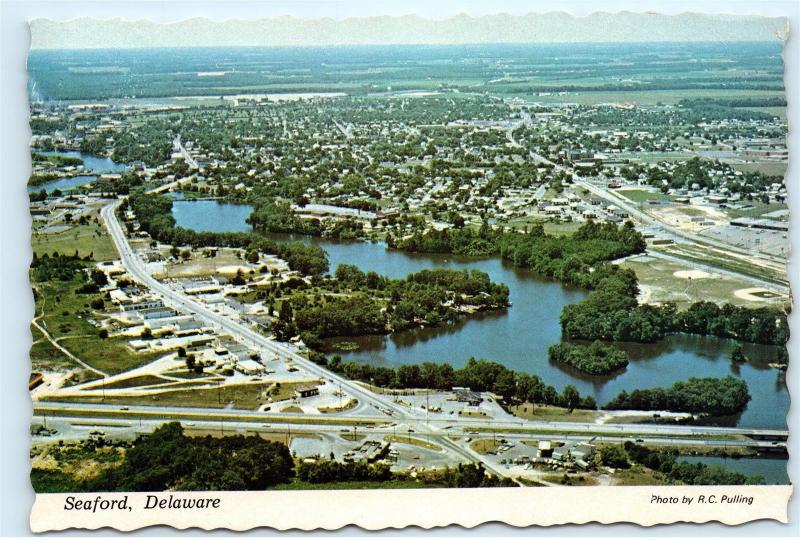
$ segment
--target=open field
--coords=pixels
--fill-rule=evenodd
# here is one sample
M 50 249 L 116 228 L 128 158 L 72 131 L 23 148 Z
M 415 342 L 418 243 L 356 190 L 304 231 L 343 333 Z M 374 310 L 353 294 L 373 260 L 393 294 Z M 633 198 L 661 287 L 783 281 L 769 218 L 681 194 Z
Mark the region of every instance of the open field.
M 500 446 L 500 442 L 495 439 L 480 439 L 474 441 L 470 443 L 470 448 L 475 451 L 481 454 L 487 454 L 492 452 L 496 452 Z
M 384 439 L 385 441 L 390 442 L 407 444 L 424 448 L 436 451 L 440 451 L 442 449 L 439 446 L 424 440 L 412 437 L 404 436 L 400 435 L 396 436 L 392 435 L 387 435 Z
M 254 410 L 267 401 L 272 383 L 255 383 L 220 386 L 200 386 L 143 395 L 114 395 L 106 394 L 106 401 L 111 401 L 123 404 L 186 407 L 234 408 L 244 410 Z M 52 397 L 45 400 L 61 400 L 91 403 L 102 402 L 103 397 L 74 395 Z M 308 385 L 309 381 L 301 383 L 285 383 L 280 386 L 281 397 L 293 395 L 294 388 Z
M 509 412 L 521 418 L 529 420 L 550 421 L 562 421 L 591 422 L 595 421 L 600 415 L 597 411 L 583 410 L 577 409 L 570 412 L 568 409 L 554 406 L 538 405 L 532 405 L 528 402 L 508 407 Z
M 80 280 L 54 281 L 35 285 L 38 295 L 36 304 L 37 314 L 43 314 L 39 321 L 60 344 L 78 358 L 98 370 L 112 374 L 122 372 L 149 362 L 159 356 L 152 354 L 137 354 L 127 347 L 128 339 L 110 337 L 105 339 L 99 338 L 99 328 L 92 324 L 89 319 L 101 320 L 104 316 L 89 308 L 89 303 L 98 296 L 94 294 L 78 294 L 74 291 L 82 284 Z
M 104 261 L 118 258 L 118 251 L 102 226 L 91 225 L 76 225 L 65 231 L 57 233 L 36 233 L 32 235 L 31 243 L 33 251 L 39 254 L 57 252 L 64 254 L 74 254 L 76 250 L 82 258 L 91 254 L 94 261 Z
M 767 267 L 754 264 L 739 258 L 730 257 L 717 250 L 693 245 L 683 244 L 679 245 L 667 245 L 658 247 L 658 252 L 676 256 L 684 259 L 753 277 L 784 283 L 788 282 L 785 270 L 779 270 L 772 266 Z
M 536 96 L 531 100 L 546 103 L 576 103 L 584 105 L 594 105 L 604 103 L 635 103 L 642 106 L 652 106 L 660 103 L 667 104 L 675 104 L 683 99 L 708 97 L 719 98 L 762 97 L 784 96 L 781 92 L 765 90 L 735 89 L 692 89 L 658 90 L 612 91 L 605 90 L 591 91 L 569 92 L 564 95 Z
M 786 204 L 774 202 L 766 204 L 760 201 L 755 200 L 746 203 L 752 208 L 746 209 L 728 209 L 727 214 L 732 218 L 749 217 L 756 218 L 760 218 L 762 215 L 776 211 L 789 209 Z
M 629 486 L 656 485 L 668 485 L 662 474 L 638 465 L 634 465 L 627 469 L 619 469 L 613 474 L 614 485 Z
M 36 369 L 40 367 L 44 367 L 49 369 L 62 368 L 73 368 L 78 366 L 62 352 L 49 342 L 38 329 L 31 325 L 32 343 L 30 353 L 30 359 L 32 368 Z
M 631 269 L 635 272 L 639 280 L 643 301 L 647 303 L 675 302 L 680 309 L 684 309 L 698 300 L 710 301 L 719 304 L 729 303 L 756 308 L 776 305 L 774 300 L 765 299 L 761 301 L 746 299 L 735 294 L 739 290 L 753 287 L 753 283 L 726 275 L 705 273 L 686 274 L 692 266 L 650 256 L 629 258 L 621 263 L 621 267 Z
M 789 165 L 785 162 L 772 160 L 762 160 L 760 161 L 756 161 L 744 163 L 730 163 L 732 169 L 746 173 L 753 172 L 759 172 L 766 175 L 777 176 L 784 176 Z
M 650 191 L 638 189 L 621 189 L 614 192 L 636 203 L 648 202 L 649 200 L 666 201 L 670 201 L 674 199 L 671 195 L 663 194 L 659 191 Z

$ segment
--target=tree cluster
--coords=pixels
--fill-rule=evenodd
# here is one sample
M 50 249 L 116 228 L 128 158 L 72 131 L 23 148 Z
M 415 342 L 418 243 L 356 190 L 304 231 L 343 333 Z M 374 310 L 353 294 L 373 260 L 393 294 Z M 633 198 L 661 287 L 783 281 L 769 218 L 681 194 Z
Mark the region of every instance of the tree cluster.
M 264 440 L 259 437 L 238 435 L 219 438 L 209 437 L 187 437 L 179 423 L 173 422 L 160 427 L 151 434 L 138 437 L 126 454 L 124 460 L 119 466 L 106 470 L 96 478 L 86 482 L 86 491 L 225 491 L 262 490 L 274 485 L 289 481 L 294 473 L 294 463 L 288 448 L 283 444 Z
M 751 398 L 745 381 L 729 376 L 722 378 L 690 378 L 686 381 L 677 382 L 666 388 L 654 388 L 621 392 L 603 408 L 614 410 L 663 410 L 713 416 L 717 416 L 737 414 L 743 411 Z
M 549 361 L 553 363 L 559 363 L 567 365 L 587 374 L 596 375 L 609 374 L 624 368 L 628 365 L 628 357 L 626 353 L 610 344 L 596 341 L 587 346 L 570 343 L 558 343 L 549 347 L 548 352 Z

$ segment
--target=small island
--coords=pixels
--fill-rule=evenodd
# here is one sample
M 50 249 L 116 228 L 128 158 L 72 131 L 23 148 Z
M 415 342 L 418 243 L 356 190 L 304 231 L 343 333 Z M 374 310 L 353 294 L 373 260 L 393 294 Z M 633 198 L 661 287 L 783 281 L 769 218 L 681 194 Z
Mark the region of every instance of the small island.
M 609 344 L 599 341 L 595 341 L 588 346 L 569 343 L 560 343 L 550 346 L 548 353 L 549 361 L 553 363 L 559 363 L 567 365 L 581 372 L 592 375 L 606 375 L 624 368 L 628 365 L 628 357 L 625 352 Z

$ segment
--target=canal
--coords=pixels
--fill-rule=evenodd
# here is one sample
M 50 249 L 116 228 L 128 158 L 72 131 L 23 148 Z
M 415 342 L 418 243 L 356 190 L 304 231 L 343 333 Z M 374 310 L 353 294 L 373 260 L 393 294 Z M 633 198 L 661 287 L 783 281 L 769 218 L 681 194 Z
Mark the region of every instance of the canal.
M 329 341 L 329 349 L 346 359 L 393 367 L 430 361 L 450 363 L 460 367 L 471 357 L 497 361 L 512 369 L 536 374 L 560 390 L 567 384 L 573 384 L 584 394 L 593 395 L 601 406 L 623 390 L 664 386 L 692 377 L 721 377 L 733 375 L 746 381 L 752 398 L 746 410 L 739 418 L 719 421 L 744 427 L 785 428 L 789 402 L 784 373 L 768 366 L 773 359 L 775 348 L 746 344 L 743 349 L 750 362 L 733 365 L 728 357 L 736 342 L 710 337 L 676 335 L 652 345 L 622 343 L 618 345 L 629 353 L 631 363 L 623 372 L 603 377 L 588 376 L 548 363 L 547 352 L 549 345 L 559 341 L 561 335 L 559 317 L 564 306 L 581 301 L 586 293 L 513 267 L 496 258 L 477 260 L 443 255 L 413 254 L 387 249 L 384 243 L 344 243 L 301 236 L 274 235 L 275 239 L 296 239 L 319 246 L 327 252 L 332 273 L 340 263 L 347 263 L 394 278 L 401 278 L 413 272 L 429 268 L 477 269 L 488 273 L 492 280 L 508 284 L 512 306 L 506 310 L 470 316 L 451 326 L 412 330 L 385 336 L 371 336 L 345 339 L 358 347 L 354 350 L 336 349 L 337 341 Z M 251 210 L 249 206 L 218 203 L 214 201 L 176 201 L 173 205 L 173 213 L 179 226 L 204 231 L 250 231 L 245 221 Z

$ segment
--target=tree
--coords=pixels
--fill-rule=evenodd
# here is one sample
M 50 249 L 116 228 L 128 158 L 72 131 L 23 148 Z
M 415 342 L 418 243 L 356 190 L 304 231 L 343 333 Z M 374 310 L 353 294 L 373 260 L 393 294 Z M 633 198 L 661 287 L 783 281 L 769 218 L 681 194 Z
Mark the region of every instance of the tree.
M 195 369 L 196 363 L 196 359 L 194 354 L 189 354 L 186 358 L 185 362 L 186 366 L 189 371 L 193 371 Z
M 731 353 L 731 360 L 735 363 L 743 363 L 747 362 L 747 358 L 744 354 L 741 344 L 737 343 Z
M 600 449 L 600 455 L 602 464 L 614 468 L 627 468 L 631 465 L 628 460 L 628 456 L 624 448 L 620 445 L 608 445 Z
M 580 401 L 580 394 L 576 387 L 570 384 L 565 387 L 562 393 L 564 402 L 571 413 Z
M 177 353 L 178 357 L 183 358 L 187 355 L 185 347 L 181 346 L 179 348 L 178 346 Z

